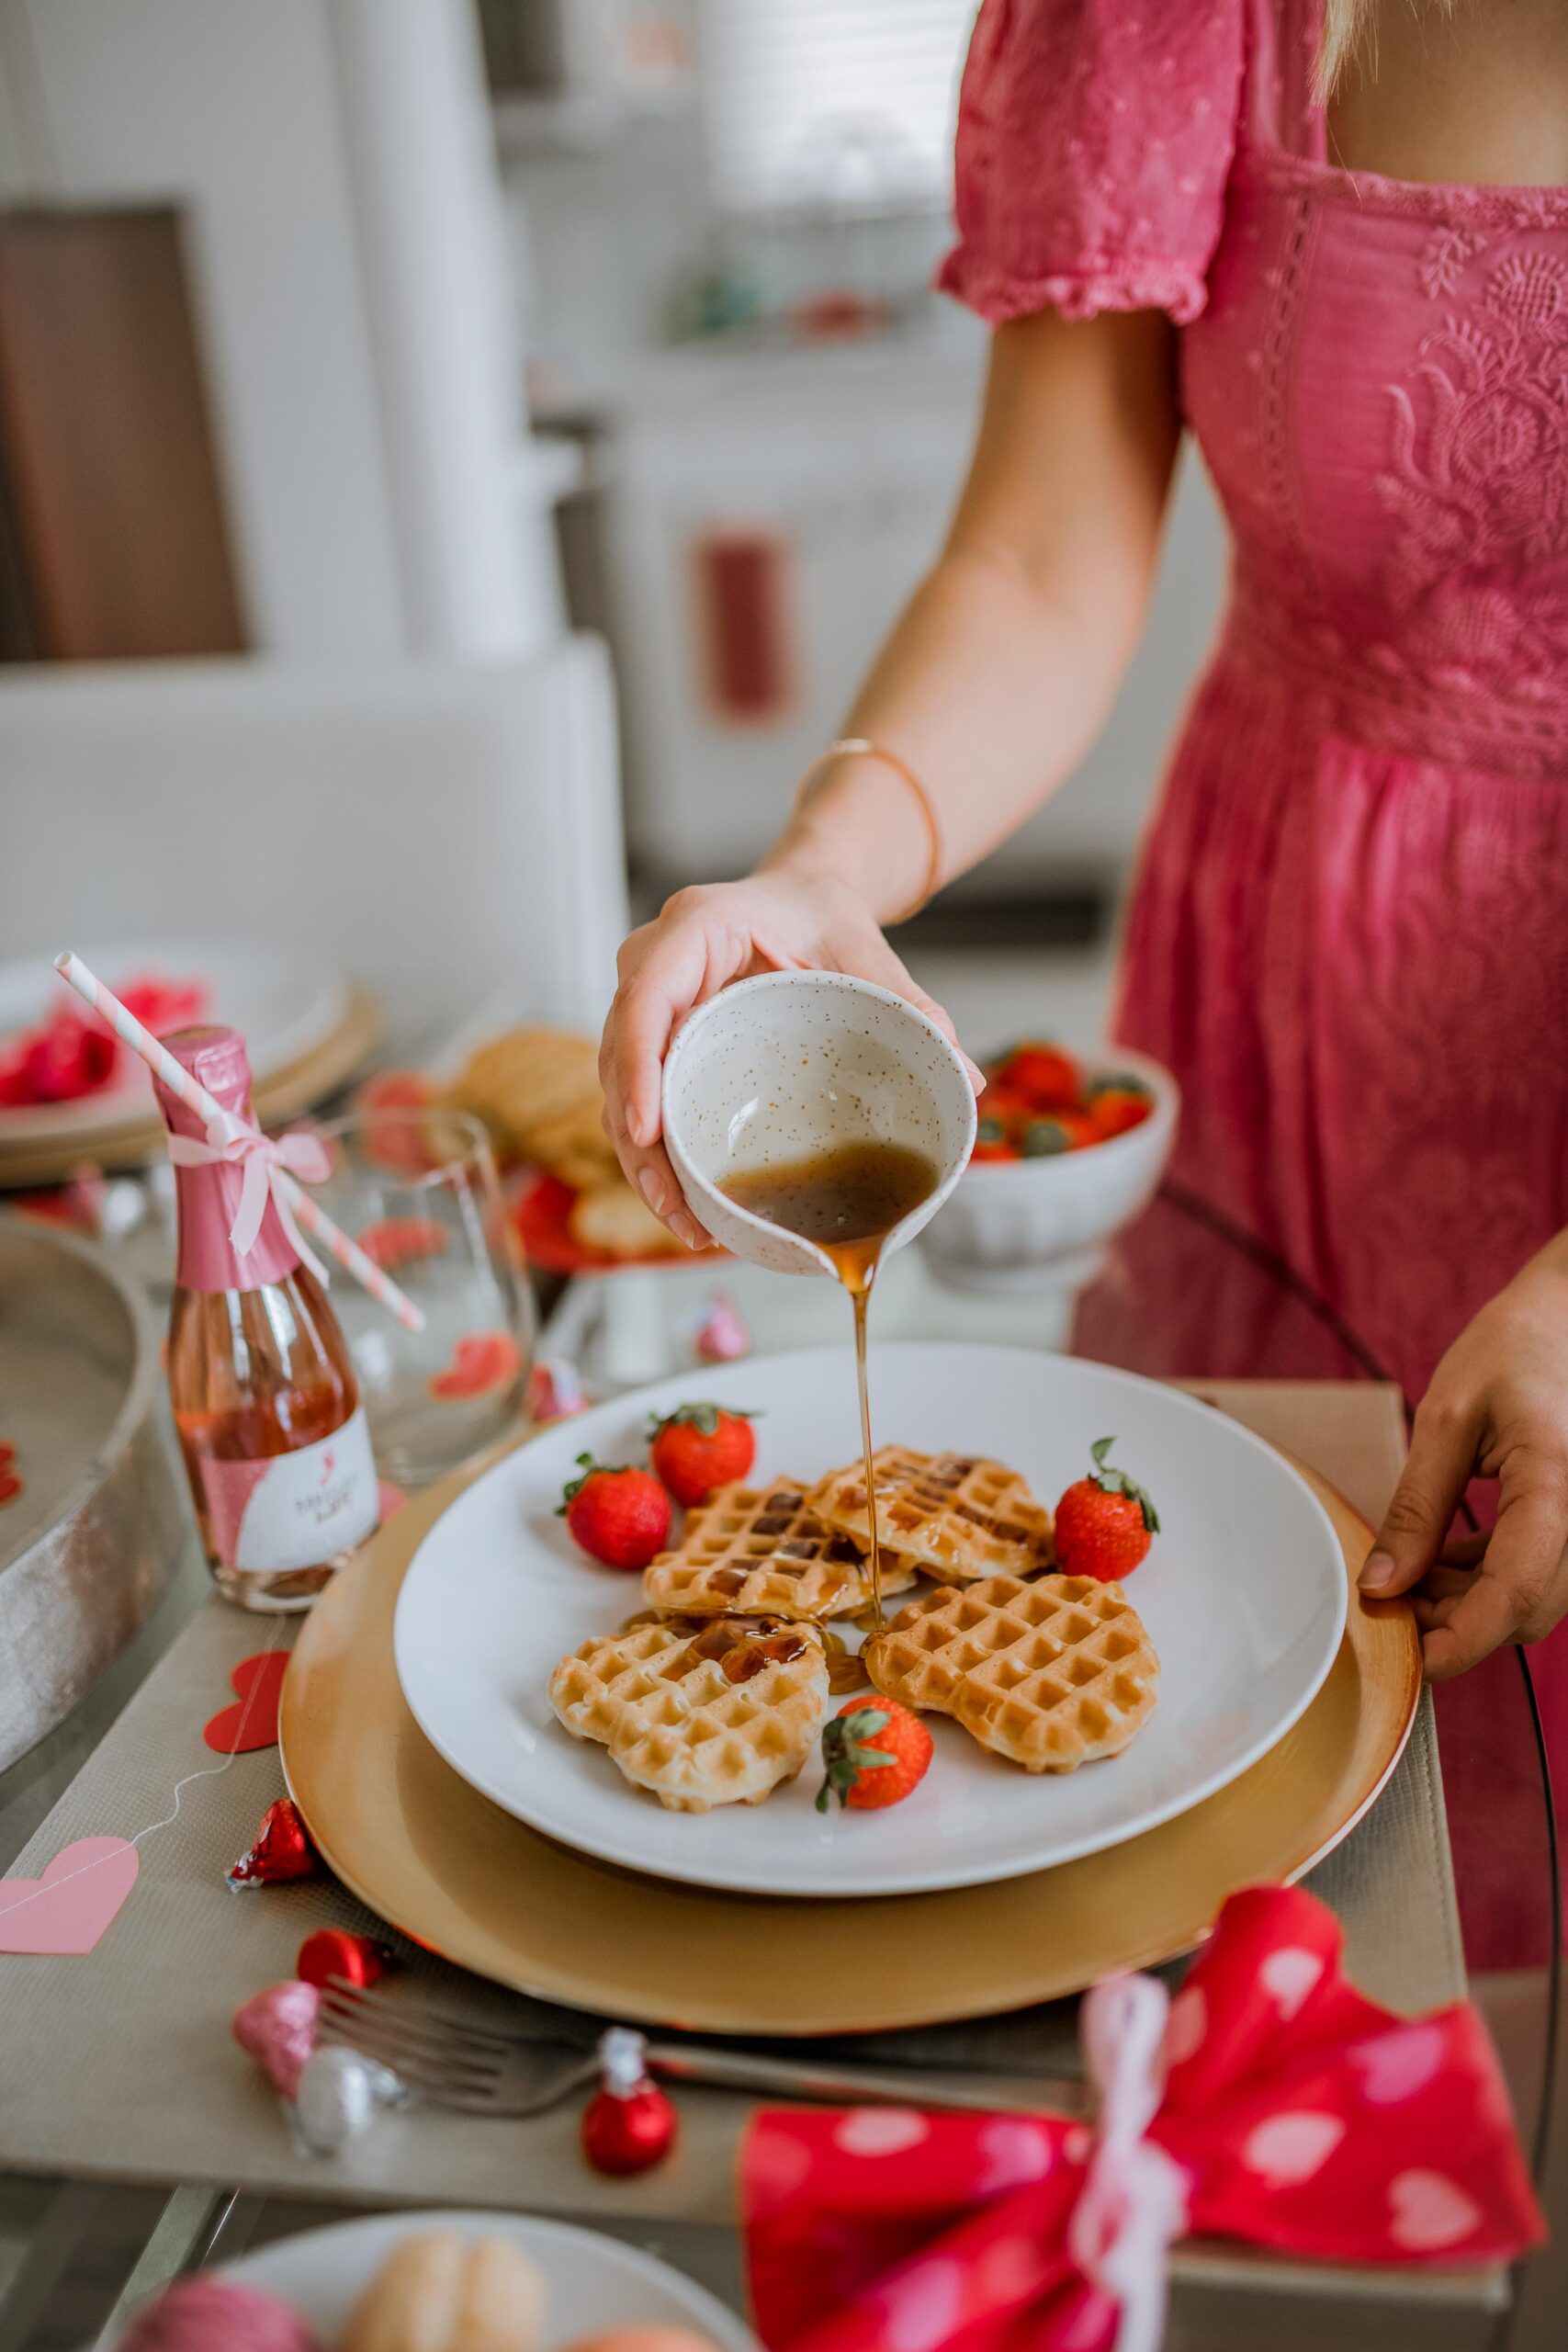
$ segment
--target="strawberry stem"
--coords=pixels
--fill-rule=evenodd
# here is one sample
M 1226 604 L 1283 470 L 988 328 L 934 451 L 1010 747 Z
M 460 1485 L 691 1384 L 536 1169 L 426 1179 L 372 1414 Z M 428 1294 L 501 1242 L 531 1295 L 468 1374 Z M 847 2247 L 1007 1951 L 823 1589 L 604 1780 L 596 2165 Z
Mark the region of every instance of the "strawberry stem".
M 886 1708 L 869 1706 L 832 1718 L 824 1727 L 820 1740 L 827 1774 L 816 1800 L 816 1810 L 825 1814 L 829 1810 L 831 1796 L 836 1794 L 842 1809 L 863 1770 L 889 1767 L 897 1761 L 894 1755 L 866 1743 L 887 1726 L 891 1719 Z
M 565 1516 L 568 1507 L 593 1475 L 601 1469 L 602 1465 L 597 1464 L 591 1452 L 582 1452 L 577 1456 L 576 1460 L 581 1475 L 567 1484 L 563 1490 L 563 1499 L 555 1515 Z
M 1123 1471 L 1107 1463 L 1107 1454 L 1117 1441 L 1111 1436 L 1092 1442 L 1090 1451 L 1095 1468 L 1090 1475 L 1093 1481 L 1104 1492 L 1122 1495 L 1138 1505 L 1146 1531 L 1151 1533 L 1159 1532 L 1160 1524 L 1156 1510 L 1148 1494 Z
M 664 1429 L 678 1425 L 692 1425 L 704 1436 L 710 1437 L 716 1433 L 720 1419 L 747 1419 L 761 1417 L 759 1410 L 735 1408 L 723 1408 L 712 1402 L 684 1403 L 667 1416 L 650 1415 L 647 1433 L 650 1442 Z

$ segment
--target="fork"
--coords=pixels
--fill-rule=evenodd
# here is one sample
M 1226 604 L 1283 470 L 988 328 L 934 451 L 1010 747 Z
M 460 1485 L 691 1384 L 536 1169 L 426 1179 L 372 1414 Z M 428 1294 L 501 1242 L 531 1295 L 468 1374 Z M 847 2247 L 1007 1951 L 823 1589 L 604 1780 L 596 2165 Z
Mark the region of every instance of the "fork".
M 601 2077 L 600 2047 L 585 2050 L 558 2040 L 536 2039 L 476 2021 L 422 2000 L 415 2002 L 334 1978 L 323 1991 L 319 2018 L 323 2037 L 359 2050 L 434 2103 L 460 2112 L 522 2119 L 547 2111 Z M 795 2099 L 958 2109 L 999 2109 L 1031 2112 L 1043 2105 L 1082 2110 L 1082 2086 L 1059 2081 L 969 2077 L 963 2088 L 922 2076 L 783 2060 L 698 2044 L 645 2041 L 637 2035 L 645 2065 L 670 2079 Z

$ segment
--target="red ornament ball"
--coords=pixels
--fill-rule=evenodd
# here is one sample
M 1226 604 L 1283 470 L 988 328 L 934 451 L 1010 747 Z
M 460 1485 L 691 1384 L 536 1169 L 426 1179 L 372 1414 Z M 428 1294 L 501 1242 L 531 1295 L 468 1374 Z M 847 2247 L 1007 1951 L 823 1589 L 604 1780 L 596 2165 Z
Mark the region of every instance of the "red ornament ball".
M 670 2152 L 677 2134 L 678 2120 L 672 2101 L 652 2083 L 625 2095 L 603 2088 L 593 2096 L 583 2114 L 581 2134 L 584 2154 L 596 2170 L 610 2176 L 632 2175 L 653 2166 Z
M 388 1946 L 373 1939 L 335 1928 L 323 1928 L 307 1937 L 300 1946 L 296 1963 L 295 1977 L 323 1989 L 335 1978 L 358 1987 L 368 1986 L 389 1973 L 395 1964 L 395 1956 Z
M 301 1818 L 292 1801 L 286 1798 L 276 1801 L 263 1816 L 254 1847 L 231 1868 L 227 1883 L 232 1891 L 247 1885 L 287 1883 L 314 1876 L 321 1866 Z

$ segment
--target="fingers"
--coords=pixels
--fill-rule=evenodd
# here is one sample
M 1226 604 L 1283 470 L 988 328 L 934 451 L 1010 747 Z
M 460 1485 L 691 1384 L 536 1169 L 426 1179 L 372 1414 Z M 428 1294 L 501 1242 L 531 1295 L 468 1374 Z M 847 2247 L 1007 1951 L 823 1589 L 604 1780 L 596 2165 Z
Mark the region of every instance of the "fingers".
M 606 1025 L 601 1057 L 601 1074 L 607 1103 L 612 1106 L 612 1139 L 618 1141 L 617 1127 L 636 1148 L 651 1146 L 660 1134 L 660 1089 L 664 1055 L 675 1025 L 701 995 L 709 967 L 709 944 L 702 922 L 678 914 L 677 899 L 656 922 L 633 933 L 620 951 L 621 982 Z
M 1444 1546 L 1440 1556 L 1443 1567 L 1471 1569 L 1478 1566 L 1484 1555 L 1490 1541 L 1490 1530 L 1482 1532 L 1471 1532 L 1450 1539 Z
M 1430 1623 L 1423 1638 L 1423 1664 L 1429 1680 L 1446 1679 L 1463 1672 L 1504 1642 L 1540 1640 L 1568 1607 L 1568 1579 L 1564 1573 L 1564 1549 L 1568 1543 L 1568 1482 L 1560 1467 L 1545 1457 L 1533 1456 L 1505 1469 L 1499 1515 L 1481 1565 L 1462 1592 L 1440 1592 L 1429 1605 Z
M 683 939 L 660 921 L 632 934 L 621 950 L 622 982 L 606 1024 L 600 1054 L 600 1072 L 604 1098 L 604 1125 L 628 1180 L 649 1207 L 689 1249 L 705 1247 L 709 1237 L 688 1209 L 660 1137 L 660 1084 L 664 1053 L 674 1024 L 694 997 L 708 966 L 705 946 L 689 925 Z
M 672 1166 L 661 1143 L 638 1148 L 624 1139 L 617 1139 L 606 1115 L 605 1127 L 615 1146 L 626 1176 L 649 1208 L 689 1250 L 705 1248 L 711 1238 L 686 1204 Z
M 1480 1431 L 1480 1418 L 1468 1408 L 1454 1408 L 1428 1396 L 1416 1415 L 1409 1457 L 1375 1544 L 1359 1576 L 1359 1589 L 1372 1597 L 1388 1598 L 1404 1592 L 1420 1581 L 1436 1562 L 1474 1464 Z

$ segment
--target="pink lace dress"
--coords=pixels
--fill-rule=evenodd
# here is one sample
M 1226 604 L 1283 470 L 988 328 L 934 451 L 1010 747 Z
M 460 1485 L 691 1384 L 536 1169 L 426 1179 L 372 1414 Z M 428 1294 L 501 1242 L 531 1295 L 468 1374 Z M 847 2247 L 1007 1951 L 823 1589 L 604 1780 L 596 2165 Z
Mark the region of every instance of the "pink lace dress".
M 1308 89 L 1322 0 L 985 0 L 964 85 L 958 140 L 958 242 L 942 283 L 993 322 L 1054 305 L 1068 315 L 1157 306 L 1179 323 L 1182 401 L 1235 535 L 1230 605 L 1144 843 L 1125 945 L 1119 1034 L 1172 1067 L 1187 1096 L 1176 1170 L 1281 1253 L 1336 1305 L 1415 1396 L 1465 1319 L 1568 1219 L 1568 191 L 1416 185 L 1331 167 Z M 1568 1626 L 1535 1653 L 1562 1789 L 1568 1789 Z M 1244 1336 L 1208 1320 L 1191 1369 L 1251 1371 Z

